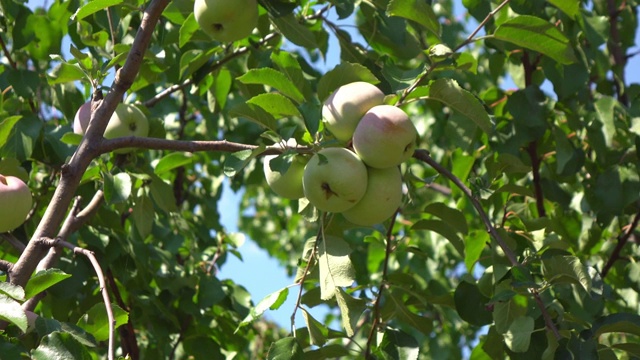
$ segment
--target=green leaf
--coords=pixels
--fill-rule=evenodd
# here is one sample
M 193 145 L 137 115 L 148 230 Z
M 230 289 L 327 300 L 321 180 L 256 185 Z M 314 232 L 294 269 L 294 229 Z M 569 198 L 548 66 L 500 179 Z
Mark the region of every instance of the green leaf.
M 20 303 L 0 292 L 0 319 L 5 320 L 12 324 L 16 325 L 23 333 L 26 332 L 28 325 L 27 318 L 25 312 L 22 308 Z
M 94 336 L 97 341 L 103 341 L 109 339 L 109 322 L 106 309 L 104 303 L 101 302 L 96 304 L 78 320 L 77 325 Z M 118 306 L 114 304 L 111 304 L 116 328 L 128 322 L 128 313 Z
M 585 266 L 581 263 L 580 259 L 574 256 L 554 256 L 550 258 L 542 258 L 542 273 L 545 279 L 551 284 L 555 284 L 570 283 L 580 285 L 588 294 L 591 290 L 591 279 Z
M 328 329 L 321 323 L 312 316 L 303 308 L 301 308 L 302 314 L 308 329 L 310 341 L 310 345 L 322 346 L 326 343 L 328 335 Z
M 425 98 L 439 101 L 471 120 L 485 132 L 492 133 L 493 125 L 489 116 L 482 103 L 470 92 L 460 87 L 456 81 L 452 79 L 436 79 L 430 85 L 419 87 L 407 97 L 407 100 L 417 98 Z
M 71 20 L 81 20 L 88 16 L 105 9 L 109 7 L 115 6 L 121 4 L 124 0 L 93 0 L 88 2 L 77 10 L 71 17 Z
M 315 36 L 311 30 L 300 23 L 296 17 L 292 14 L 279 17 L 271 17 L 270 19 L 272 22 L 282 35 L 296 45 L 310 49 L 314 49 L 318 48 Z
M 475 284 L 472 284 L 466 281 L 461 281 L 454 292 L 454 300 L 458 313 L 463 320 L 475 325 L 480 326 L 489 324 L 493 321 L 492 314 L 486 307 L 490 299 L 483 295 Z
M 83 329 L 73 324 L 58 321 L 58 320 L 41 317 L 39 315 L 35 322 L 35 330 L 41 338 L 54 332 L 62 332 L 70 334 L 73 337 L 80 343 L 85 346 L 91 347 L 95 347 L 98 345 L 94 337 Z
M 179 47 L 181 48 L 189 42 L 193 36 L 200 28 L 200 27 L 196 20 L 193 12 L 191 12 L 182 24 L 179 31 Z
M 31 360 L 89 360 L 93 359 L 91 355 L 85 347 L 80 343 L 70 334 L 58 332 L 53 332 L 42 339 L 39 345 L 31 354 Z
M 499 25 L 494 34 L 495 38 L 501 40 L 532 50 L 536 51 L 548 56 L 562 64 L 568 65 L 577 61 L 569 41 L 561 31 L 553 24 L 535 16 L 525 15 L 521 15 L 510 19 Z
M 131 193 L 132 189 L 132 181 L 130 175 L 126 173 L 119 173 L 115 175 L 111 175 L 110 173 L 104 173 L 104 193 L 105 199 L 108 204 L 112 204 L 124 202 L 128 199 Z
M 294 337 L 285 337 L 271 344 L 267 356 L 266 360 L 303 360 L 305 359 L 303 350 L 302 349 Z
M 10 284 L 12 283 L 4 282 L 0 282 L 0 294 L 3 294 L 8 296 L 16 300 L 21 300 L 19 301 L 25 300 L 25 291 L 21 286 Z
M 509 329 L 516 318 L 526 315 L 528 308 L 528 302 L 525 296 L 515 294 L 515 292 L 508 290 L 500 290 L 500 293 L 494 296 L 491 301 L 493 302 L 493 317 L 496 331 L 501 334 L 505 334 Z
M 520 316 L 513 321 L 507 332 L 504 336 L 505 338 L 505 342 L 510 349 L 514 352 L 526 352 L 529 348 L 531 340 L 531 335 L 534 329 L 534 319 L 528 316 Z
M 349 255 L 352 251 L 348 243 L 341 238 L 334 236 L 325 236 L 322 242 L 318 244 L 319 250 L 319 254 L 318 258 L 321 293 L 321 299 L 326 300 L 331 299 L 336 293 L 336 288 L 351 286 L 355 280 L 355 272 Z
M 481 231 L 476 231 L 472 232 L 465 242 L 465 249 L 464 251 L 465 257 L 464 261 L 467 268 L 467 271 L 471 272 L 475 263 L 479 258 L 485 248 L 490 241 L 489 234 L 485 230 Z
M 449 207 L 443 203 L 439 202 L 435 202 L 427 205 L 423 210 L 424 213 L 428 213 L 434 215 L 438 217 L 444 221 L 458 232 L 464 235 L 468 234 L 468 227 L 466 219 L 464 215 L 460 210 Z
M 60 141 L 64 143 L 64 144 L 76 146 L 79 145 L 83 137 L 82 135 L 71 132 L 66 132 L 60 139 Z
M 440 24 L 436 15 L 431 7 L 427 2 L 419 0 L 391 0 L 387 7 L 387 16 L 399 16 L 416 22 L 439 37 L 441 33 Z
M 271 53 L 271 59 L 281 72 L 286 75 L 289 80 L 294 84 L 296 91 L 301 92 L 306 100 L 309 101 L 314 98 L 310 88 L 309 81 L 306 79 L 299 62 L 291 53 L 282 50 Z
M 297 102 L 301 104 L 305 100 L 303 95 L 290 79 L 281 72 L 271 68 L 260 68 L 258 69 L 251 69 L 243 75 L 237 78 L 237 80 L 245 84 L 259 84 L 268 86 L 278 90 L 279 92 Z
M 135 203 L 132 210 L 132 216 L 134 223 L 139 235 L 144 239 L 151 232 L 153 223 L 154 222 L 155 214 L 153 203 L 147 194 L 142 194 L 136 198 Z
M 249 313 L 242 321 L 238 326 L 236 333 L 240 328 L 249 324 L 263 315 L 268 309 L 274 310 L 278 309 L 286 300 L 288 296 L 289 292 L 289 288 L 285 287 L 275 292 L 269 294 L 262 299 L 256 306 L 251 309 Z
M 594 320 L 592 327 L 589 332 L 591 338 L 597 338 L 606 333 L 625 333 L 640 336 L 640 315 L 632 313 L 616 313 L 600 317 L 595 322 Z
M 609 96 L 603 96 L 594 103 L 598 117 L 603 126 L 602 130 L 607 148 L 613 146 L 615 136 L 617 131 L 617 127 L 615 121 L 616 108 L 620 106 L 617 100 Z
M 266 146 L 262 145 L 254 150 L 248 149 L 239 151 L 229 154 L 225 160 L 224 165 L 224 172 L 226 176 L 231 177 L 235 176 L 238 172 L 242 170 L 246 165 L 260 154 L 265 151 L 265 147 Z
M 348 336 L 350 337 L 354 335 L 357 328 L 357 324 L 361 316 L 367 308 L 367 303 L 364 299 L 356 298 L 346 293 L 342 288 L 338 288 L 338 291 L 335 293 L 337 302 L 341 312 L 342 324 Z
M 278 125 L 276 119 L 269 113 L 263 109 L 259 106 L 254 104 L 250 104 L 246 102 L 241 102 L 234 105 L 229 111 L 229 115 L 233 117 L 243 117 L 248 119 L 270 130 L 278 132 Z
M 173 187 L 168 183 L 156 176 L 152 176 L 152 180 L 149 185 L 150 193 L 151 197 L 159 208 L 166 212 L 174 212 L 178 211 L 176 200 Z
M 615 344 L 611 345 L 611 347 L 622 350 L 635 357 L 640 357 L 640 344 L 636 343 L 618 343 L 620 344 Z
M 57 66 L 49 73 L 47 75 L 48 84 L 52 85 L 69 82 L 71 82 L 83 79 L 86 75 L 78 64 L 73 64 L 66 62 L 62 62 Z
M 550 3 L 555 6 L 563 12 L 570 17 L 574 19 L 580 14 L 580 0 L 549 0 L 549 4 Z
M 12 130 L 15 125 L 23 116 L 18 115 L 14 115 L 16 116 L 11 116 L 6 118 L 0 122 L 0 149 L 6 144 L 8 139 L 11 134 Z
M 59 269 L 52 268 L 40 271 L 33 275 L 28 282 L 25 289 L 25 299 L 29 299 L 43 291 L 60 282 L 72 276 L 68 274 Z
M 265 93 L 257 95 L 248 100 L 247 104 L 257 105 L 268 113 L 272 115 L 275 119 L 279 119 L 287 117 L 297 117 L 301 118 L 302 116 L 299 111 L 290 99 L 278 93 L 275 93 Z
M 394 289 L 394 291 L 385 290 L 385 295 L 388 300 L 385 305 L 382 312 L 383 318 L 389 321 L 392 319 L 397 319 L 416 329 L 426 336 L 433 331 L 433 324 L 432 320 L 411 311 L 403 300 L 403 295 L 400 289 Z
M 187 153 L 179 152 L 171 152 L 163 157 L 155 164 L 154 171 L 156 175 L 160 175 L 173 170 L 180 167 L 193 163 L 193 155 Z
M 318 98 L 322 101 L 326 100 L 334 90 L 341 86 L 353 82 L 359 81 L 368 82 L 372 84 L 377 84 L 380 82 L 370 70 L 364 66 L 360 64 L 346 62 L 342 62 L 331 70 L 323 75 L 318 82 L 317 91 Z
M 404 331 L 395 329 L 387 328 L 384 332 L 379 348 L 382 353 L 386 355 L 385 358 L 393 359 L 412 360 L 417 360 L 420 352 L 420 345 L 414 337 Z
M 435 232 L 441 235 L 447 239 L 451 243 L 461 256 L 464 256 L 465 246 L 463 241 L 457 233 L 457 229 L 451 226 L 446 222 L 441 220 L 431 219 L 422 219 L 413 224 L 411 228 L 413 230 L 426 230 Z

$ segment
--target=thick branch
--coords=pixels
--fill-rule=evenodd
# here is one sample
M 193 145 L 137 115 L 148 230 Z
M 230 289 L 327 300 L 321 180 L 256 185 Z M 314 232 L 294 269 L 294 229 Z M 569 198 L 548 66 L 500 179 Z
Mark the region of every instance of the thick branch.
M 60 182 L 44 215 L 25 250 L 8 275 L 10 282 L 15 285 L 25 286 L 41 259 L 45 256 L 47 249 L 36 245 L 35 239 L 55 236 L 67 212 L 83 174 L 93 158 L 99 154 L 98 149 L 102 141 L 102 136 L 111 115 L 127 90 L 128 90 L 136 77 L 140 68 L 144 54 L 151 40 L 154 28 L 162 12 L 170 0 L 153 0 L 145 11 L 140 28 L 134 40 L 131 50 L 123 67 L 117 72 L 111 92 L 103 100 L 92 115 L 86 134 L 68 164 L 63 165 Z

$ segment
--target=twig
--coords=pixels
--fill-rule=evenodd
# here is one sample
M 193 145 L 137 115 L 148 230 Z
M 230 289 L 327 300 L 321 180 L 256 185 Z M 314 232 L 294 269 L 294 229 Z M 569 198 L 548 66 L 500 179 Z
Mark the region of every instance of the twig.
M 478 213 L 485 226 L 488 233 L 494 238 L 496 242 L 502 249 L 512 266 L 520 265 L 515 254 L 508 246 L 499 234 L 491 222 L 491 221 L 478 200 L 473 194 L 471 190 L 458 178 L 452 173 L 434 160 L 426 150 L 419 149 L 414 152 L 413 157 L 426 163 L 433 167 L 437 172 L 443 175 L 452 182 L 467 196 Z
M 6 260 L 0 259 L 0 271 L 5 272 L 5 273 L 9 271 L 13 265 L 11 262 Z
M 248 52 L 253 48 L 264 45 L 264 44 L 278 36 L 278 33 L 273 32 L 264 37 L 251 46 L 246 46 L 238 49 L 210 65 L 207 72 L 212 72 L 220 68 L 225 64 L 235 58 Z M 145 107 L 150 108 L 154 106 L 159 102 L 173 93 L 194 84 L 194 78 L 189 78 L 180 84 L 176 84 L 160 92 L 150 99 L 142 103 Z
M 364 359 L 371 359 L 371 349 L 373 342 L 380 320 L 380 306 L 384 289 L 387 287 L 386 280 L 387 282 L 390 256 L 392 252 L 393 229 L 399 210 L 398 208 L 393 216 L 390 224 L 387 230 L 386 239 L 386 246 L 385 255 L 383 263 L 382 278 L 378 293 L 374 302 L 373 311 L 373 322 L 371 325 L 371 329 L 368 336 L 366 345 Z
M 10 233 L 2 233 L 0 236 L 2 239 L 6 241 L 14 248 L 20 253 L 22 253 L 26 247 L 26 245 L 21 242 L 14 235 Z
M 255 150 L 259 146 L 233 142 L 225 140 L 198 141 L 176 140 L 157 138 L 133 137 L 122 137 L 106 140 L 102 143 L 98 149 L 99 153 L 107 153 L 117 149 L 134 147 L 132 148 L 159 150 L 181 151 L 188 152 L 212 151 L 233 152 L 244 150 Z M 268 155 L 279 154 L 286 150 L 277 144 L 266 147 L 264 152 L 260 155 Z M 302 146 L 298 147 L 289 147 L 286 149 L 293 149 L 300 153 L 307 153 L 313 150 L 307 147 Z
M 474 37 L 487 23 L 491 18 L 505 6 L 511 1 L 509 0 L 505 0 L 485 17 L 485 18 L 467 38 L 467 39 L 453 49 L 450 56 L 455 53 L 463 47 L 474 41 Z M 441 62 L 439 62 L 434 64 L 430 67 L 417 79 L 407 88 L 403 91 L 396 103 L 396 106 L 403 104 L 408 95 L 412 92 L 438 67 Z
M 618 236 L 618 242 L 611 255 L 608 260 L 603 267 L 601 274 L 601 278 L 605 278 L 608 273 L 615 262 L 620 259 L 620 254 L 625 245 L 627 244 L 633 233 L 638 226 L 640 219 L 640 209 L 635 215 L 631 223 L 627 227 L 626 231 L 622 234 Z
M 629 104 L 629 100 L 625 88 L 625 75 L 626 57 L 621 46 L 620 34 L 618 27 L 618 16 L 622 9 L 617 8 L 616 0 L 607 0 L 607 9 L 609 13 L 609 23 L 610 37 L 607 42 L 607 46 L 612 59 L 612 71 L 618 78 L 617 80 L 614 75 L 613 81 L 619 101 L 628 108 Z
M 458 178 L 452 173 L 434 160 L 426 150 L 419 149 L 414 152 L 413 157 L 426 163 L 433 167 L 439 173 L 451 181 L 467 196 L 478 213 L 488 232 L 494 239 L 498 245 L 502 250 L 512 266 L 520 266 L 516 256 L 512 249 L 506 243 L 499 234 L 478 200 L 473 194 L 471 190 Z M 554 335 L 557 340 L 561 339 L 561 336 L 542 300 L 539 294 L 535 288 L 530 288 L 529 290 L 539 307 L 547 327 Z

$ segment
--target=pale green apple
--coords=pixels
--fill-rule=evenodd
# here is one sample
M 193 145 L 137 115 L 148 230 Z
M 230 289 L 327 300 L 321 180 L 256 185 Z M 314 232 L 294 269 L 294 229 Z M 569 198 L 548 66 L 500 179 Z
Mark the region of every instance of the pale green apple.
M 368 167 L 368 180 L 366 192 L 361 200 L 354 206 L 342 213 L 344 217 L 351 222 L 358 225 L 369 226 L 380 223 L 391 217 L 402 203 L 402 177 L 398 167 L 392 167 L 380 169 Z
M 0 175 L 0 234 L 12 230 L 23 224 L 31 209 L 32 203 L 32 195 L 27 185 L 19 177 Z
M 323 104 L 322 113 L 323 120 L 327 129 L 339 140 L 345 142 L 350 141 L 355 129 L 363 115 L 371 108 L 377 105 L 382 105 L 385 94 L 375 86 L 369 83 L 363 82 L 353 82 L 344 85 L 335 90 Z
M 139 137 L 144 137 L 148 136 L 149 130 L 149 123 L 145 114 L 138 108 L 134 105 L 121 103 L 117 105 L 117 106 L 109 121 L 104 133 L 104 137 L 107 139 L 112 139 L 120 137 L 134 136 Z M 113 151 L 116 153 L 127 153 L 135 150 L 131 148 L 124 148 Z
M 90 119 L 91 115 L 91 101 L 88 101 L 79 107 L 74 117 L 73 126 L 73 131 L 77 134 L 84 135 L 89 124 Z
M 194 15 L 197 22 L 205 33 L 215 40 L 222 42 L 231 42 L 239 40 L 249 36 L 257 25 L 258 19 L 258 5 L 256 0 L 195 0 L 194 7 Z
M 303 155 L 293 155 L 291 156 L 283 155 L 289 157 L 281 160 L 290 162 L 289 166 L 284 173 L 277 171 L 273 166 L 272 160 L 276 159 L 279 156 L 273 155 L 264 156 L 263 167 L 266 180 L 271 189 L 277 194 L 282 197 L 290 199 L 298 199 L 304 197 L 303 185 L 302 181 L 304 170 L 307 160 Z
M 342 212 L 355 205 L 362 197 L 366 191 L 367 177 L 366 167 L 356 154 L 345 148 L 325 148 L 314 154 L 305 167 L 303 178 L 303 187 L 305 196 L 319 211 L 334 212 Z
M 397 166 L 411 157 L 416 147 L 417 130 L 405 112 L 397 107 L 389 105 L 380 105 L 372 108 L 364 115 L 356 128 L 353 137 L 353 146 L 355 151 L 366 165 L 376 168 L 384 168 Z

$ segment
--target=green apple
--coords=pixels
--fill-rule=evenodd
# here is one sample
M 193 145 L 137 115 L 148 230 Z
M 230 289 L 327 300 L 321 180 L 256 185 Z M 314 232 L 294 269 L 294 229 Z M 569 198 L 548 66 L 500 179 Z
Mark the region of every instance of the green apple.
M 363 115 L 371 108 L 377 105 L 382 105 L 385 94 L 375 86 L 369 83 L 363 82 L 353 82 L 348 84 L 341 86 L 331 94 L 331 96 L 323 103 L 322 114 L 323 120 L 327 129 L 339 140 L 345 142 L 350 141 L 355 129 Z
M 362 199 L 355 205 L 343 213 L 344 217 L 351 222 L 358 225 L 369 226 L 380 223 L 391 217 L 402 203 L 402 177 L 398 167 L 392 167 L 381 169 L 368 167 L 368 181 L 366 191 Z
M 222 42 L 231 42 L 242 39 L 250 35 L 257 25 L 258 19 L 258 5 L 256 0 L 195 0 L 194 7 L 194 15 L 197 22 L 203 31 L 215 40 Z
M 91 116 L 91 101 L 88 101 L 79 107 L 74 117 L 73 126 L 73 131 L 77 134 L 84 135 L 88 126 Z
M 31 209 L 32 203 L 32 195 L 27 185 L 19 178 L 12 176 L 8 176 L 0 175 L 0 234 L 12 230 L 23 224 Z
M 405 112 L 397 107 L 389 105 L 380 105 L 372 108 L 364 114 L 355 131 L 353 137 L 353 146 L 355 151 L 365 164 L 371 167 L 378 168 L 394 167 L 409 159 L 415 150 L 416 144 L 417 130 Z
M 302 179 L 307 159 L 301 155 L 290 154 L 281 156 L 269 155 L 264 157 L 263 168 L 266 180 L 271 189 L 277 194 L 282 197 L 290 199 L 298 199 L 304 197 Z M 278 171 L 277 166 L 278 159 L 285 163 L 289 162 L 288 168 L 283 172 Z M 277 159 L 276 162 L 272 160 Z
M 144 113 L 138 108 L 135 105 L 120 103 L 112 115 L 106 128 L 103 136 L 107 139 L 130 136 L 145 137 L 149 134 L 149 125 L 148 120 Z M 124 148 L 113 151 L 116 153 L 127 153 L 135 150 L 131 148 Z
M 324 148 L 312 156 L 305 168 L 303 176 L 303 188 L 305 196 L 318 210 L 330 212 L 342 212 L 355 205 L 362 197 L 366 191 L 367 177 L 366 167 L 356 154 L 345 148 Z

